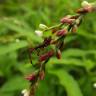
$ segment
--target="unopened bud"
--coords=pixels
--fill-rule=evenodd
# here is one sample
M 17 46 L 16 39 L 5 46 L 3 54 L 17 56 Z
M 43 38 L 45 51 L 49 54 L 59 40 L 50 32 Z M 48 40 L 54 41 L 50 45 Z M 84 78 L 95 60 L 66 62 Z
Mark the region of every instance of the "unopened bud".
M 81 24 L 80 23 L 80 19 L 77 19 L 76 22 L 77 25 Z
M 63 36 L 67 34 L 67 30 L 65 29 L 61 29 L 63 30 L 59 30 L 56 35 L 59 36 Z
M 56 57 L 59 59 L 61 59 L 61 51 L 58 49 L 56 52 Z
M 27 89 L 23 89 L 20 96 L 29 96 L 29 91 Z
M 42 31 L 38 30 L 35 31 L 35 32 L 37 36 L 42 37 L 43 33 Z
M 72 28 L 72 33 L 76 33 L 77 31 L 77 25 L 74 25 Z
M 40 56 L 39 61 L 41 62 L 46 60 L 54 55 L 54 51 L 52 50 Z
M 70 17 L 69 15 L 64 17 L 60 20 L 62 22 L 60 23 L 65 23 L 70 24 L 76 19 L 71 19 L 71 15 Z
M 93 5 L 96 3 L 88 3 L 87 1 L 83 1 L 81 4 L 82 6 L 83 7 L 79 9 L 78 8 L 77 13 L 86 13 L 94 11 L 94 10 L 96 7 Z
M 36 78 L 36 74 L 32 74 L 24 78 L 30 81 L 34 81 Z
M 45 30 L 49 28 L 47 26 L 43 24 L 39 24 L 39 28 L 43 30 Z
M 82 7 L 86 7 L 92 5 L 86 1 L 83 1 L 81 4 Z
M 93 10 L 93 8 L 89 6 L 90 7 L 81 8 L 77 10 L 77 13 L 82 14 L 89 13 L 87 12 L 92 12 Z

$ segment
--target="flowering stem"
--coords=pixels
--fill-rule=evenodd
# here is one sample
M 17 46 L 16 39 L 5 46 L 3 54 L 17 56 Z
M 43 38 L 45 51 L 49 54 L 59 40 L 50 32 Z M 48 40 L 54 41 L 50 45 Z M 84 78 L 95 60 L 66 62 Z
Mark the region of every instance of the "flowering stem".
M 47 27 L 46 25 L 40 24 L 40 28 L 43 29 L 43 32 L 50 31 L 48 30 L 53 31 L 53 29 L 57 29 L 52 35 L 48 37 L 44 38 L 44 39 L 43 43 L 33 48 L 32 49 L 30 52 L 30 54 L 35 50 L 36 51 L 38 51 L 38 49 L 41 50 L 42 52 L 41 54 L 37 54 L 39 58 L 36 64 L 34 64 L 40 66 L 36 69 L 37 71 L 35 72 L 35 76 L 33 75 L 30 76 L 32 77 L 28 77 L 28 79 L 31 83 L 31 85 L 33 88 L 31 91 L 35 88 L 36 88 L 36 86 L 39 80 L 45 79 L 44 78 L 45 74 L 45 70 L 47 62 L 49 61 L 52 56 L 56 56 L 58 60 L 59 59 L 61 58 L 61 51 L 65 48 L 62 48 L 66 45 L 63 43 L 65 43 L 64 41 L 65 39 L 68 35 L 76 33 L 78 28 L 82 22 L 83 17 L 88 13 L 91 12 L 93 12 L 96 7 L 93 6 L 96 6 L 92 3 L 89 3 L 84 1 L 82 4 L 82 8 L 78 9 L 76 15 L 72 16 L 68 16 L 70 15 L 63 17 L 60 21 L 60 23 L 56 25 L 51 27 Z M 46 49 L 49 45 L 51 48 L 52 49 L 48 51 L 48 49 L 46 53 L 45 53 L 42 51 L 45 51 L 40 49 Z M 31 95 L 32 93 L 30 92 L 30 96 L 34 96 L 35 95 Z M 53 38 L 53 34 L 55 35 L 55 38 Z M 50 45 L 54 45 L 54 49 L 53 46 Z M 30 58 L 31 58 L 31 54 L 30 56 L 29 54 Z M 42 31 L 37 31 L 40 32 Z M 34 65 L 33 67 L 35 67 Z M 66 26 L 63 26 L 64 25 Z M 39 35 L 40 37 L 40 34 Z

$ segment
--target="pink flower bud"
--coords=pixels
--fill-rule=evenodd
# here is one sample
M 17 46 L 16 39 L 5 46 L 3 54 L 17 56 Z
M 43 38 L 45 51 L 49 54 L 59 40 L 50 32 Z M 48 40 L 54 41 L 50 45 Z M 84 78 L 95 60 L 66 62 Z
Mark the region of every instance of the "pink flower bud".
M 63 17 L 60 21 L 61 21 L 61 23 L 73 24 L 71 23 L 76 19 L 72 19 L 68 16 Z
M 84 10 L 86 10 L 88 12 L 92 12 L 93 11 L 93 7 L 91 6 L 87 6 L 89 7 L 85 7 Z
M 39 60 L 40 62 L 44 61 L 50 57 L 52 57 L 54 55 L 54 51 L 52 50 L 40 56 Z
M 93 7 L 91 6 L 86 6 L 88 7 L 81 8 L 77 10 L 77 13 L 81 14 L 88 13 L 93 11 Z
M 36 74 L 32 74 L 24 78 L 30 81 L 32 81 L 36 79 Z
M 65 29 L 61 29 L 63 30 L 59 30 L 56 35 L 58 36 L 62 36 L 67 34 L 67 30 Z

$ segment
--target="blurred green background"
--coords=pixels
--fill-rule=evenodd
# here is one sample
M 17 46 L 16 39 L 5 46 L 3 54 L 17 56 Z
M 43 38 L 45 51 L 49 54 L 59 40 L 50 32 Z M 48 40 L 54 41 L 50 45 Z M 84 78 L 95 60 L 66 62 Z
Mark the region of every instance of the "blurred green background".
M 37 29 L 39 24 L 42 23 L 48 26 L 51 26 L 59 23 L 61 18 L 66 15 L 70 14 L 74 14 L 76 9 L 80 8 L 80 5 L 83 0 L 0 0 L 0 96 L 20 96 L 21 90 L 26 89 L 24 88 L 29 88 L 29 82 L 24 79 L 24 76 L 31 73 L 32 69 L 32 67 L 28 58 L 28 54 L 27 50 L 30 46 L 34 46 L 39 44 L 42 40 L 41 38 L 37 37 L 34 31 Z M 55 59 L 57 58 L 53 58 L 48 62 L 46 70 L 46 76 L 44 80 L 40 82 L 39 86 L 36 92 L 36 96 L 96 96 L 96 13 L 91 13 L 87 15 L 86 14 L 86 18 L 84 18 L 82 25 L 79 27 L 77 35 L 69 37 L 67 37 L 66 41 L 66 45 L 64 50 L 62 54 L 62 59 L 60 60 Z M 87 0 L 90 2 L 96 0 Z

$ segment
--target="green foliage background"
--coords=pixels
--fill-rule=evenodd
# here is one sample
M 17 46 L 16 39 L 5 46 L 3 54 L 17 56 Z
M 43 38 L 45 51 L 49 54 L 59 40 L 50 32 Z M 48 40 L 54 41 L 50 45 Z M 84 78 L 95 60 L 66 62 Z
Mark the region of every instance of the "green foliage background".
M 84 0 L 0 0 L 0 96 L 20 96 L 20 94 L 21 90 L 29 87 L 29 82 L 24 79 L 24 75 L 25 76 L 30 73 L 33 69 L 28 58 L 28 55 L 27 50 L 29 46 L 34 46 L 42 42 L 42 39 L 36 36 L 34 32 L 35 29 L 37 29 L 39 24 L 42 23 L 46 24 L 47 26 L 51 26 L 57 24 L 62 17 L 68 14 L 74 14 L 76 9 L 80 8 L 80 3 Z M 53 58 L 48 62 L 46 70 L 46 76 L 45 80 L 40 82 L 39 86 L 36 93 L 36 96 L 96 96 L 96 88 L 93 87 L 94 83 L 96 83 L 96 13 L 93 13 L 86 15 L 82 24 L 78 30 L 78 31 L 77 35 L 69 37 L 67 37 L 66 42 L 65 50 L 62 54 L 62 59 L 60 60 L 55 59 L 57 58 Z M 96 1 L 94 0 L 87 0 L 90 1 Z

